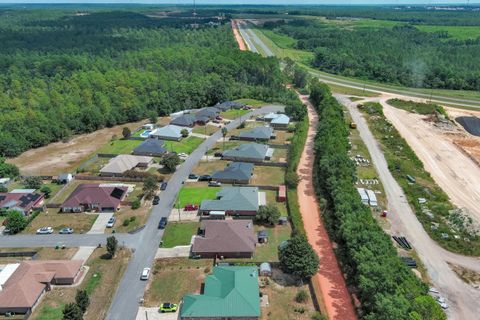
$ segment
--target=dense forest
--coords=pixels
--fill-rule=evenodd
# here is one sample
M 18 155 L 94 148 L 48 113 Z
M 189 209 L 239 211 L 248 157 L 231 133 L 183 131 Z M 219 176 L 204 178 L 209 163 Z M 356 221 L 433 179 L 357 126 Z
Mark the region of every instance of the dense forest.
M 427 288 L 404 264 L 399 258 L 391 241 L 374 219 L 369 208 L 362 204 L 354 185 L 356 169 L 348 154 L 350 147 L 348 140 L 349 133 L 345 121 L 342 107 L 332 96 L 327 85 L 321 84 L 317 82 L 311 85 L 311 100 L 318 112 L 320 117 L 315 144 L 314 180 L 317 192 L 321 198 L 323 218 L 333 239 L 338 245 L 337 256 L 342 260 L 342 267 L 347 276 L 347 280 L 355 289 L 355 293 L 361 302 L 361 319 L 376 320 L 445 320 L 446 316 L 432 297 L 427 294 Z
M 164 115 L 178 110 L 208 106 L 223 100 L 246 97 L 288 103 L 299 103 L 295 95 L 284 88 L 282 75 L 274 58 L 266 59 L 252 53 L 239 51 L 234 41 L 228 21 L 224 20 L 214 27 L 207 23 L 213 20 L 206 17 L 192 18 L 155 18 L 136 12 L 102 10 L 97 12 L 50 10 L 5 10 L 0 11 L 0 149 L 2 156 L 15 156 L 28 149 L 68 138 L 74 134 L 88 132 L 104 127 L 137 120 L 148 117 L 153 114 Z M 192 23 L 198 24 L 198 28 L 192 28 Z
M 448 39 L 448 32 L 423 32 L 411 25 L 400 25 L 389 27 L 365 28 L 346 28 L 311 20 L 286 20 L 272 23 L 266 23 L 265 27 L 297 39 L 295 48 L 311 51 L 315 53 L 312 65 L 325 71 L 345 76 L 362 78 L 412 87 L 442 88 L 447 89 L 480 90 L 480 65 L 477 60 L 480 55 L 480 38 L 473 40 L 466 40 Z

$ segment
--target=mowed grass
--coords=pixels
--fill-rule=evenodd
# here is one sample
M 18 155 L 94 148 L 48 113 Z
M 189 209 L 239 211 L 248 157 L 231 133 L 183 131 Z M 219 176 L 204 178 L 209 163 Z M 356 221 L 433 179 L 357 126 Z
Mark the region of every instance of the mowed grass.
M 126 140 L 120 139 L 118 140 L 114 140 L 109 142 L 99 149 L 97 153 L 104 154 L 131 154 L 133 150 L 134 149 L 142 143 L 142 141 L 138 140 Z
M 197 137 L 190 136 L 178 142 L 176 141 L 165 141 L 165 143 L 164 147 L 169 151 L 179 153 L 185 153 L 189 154 L 195 150 L 204 140 L 204 139 Z
M 176 246 L 183 245 L 189 245 L 191 241 L 192 236 L 196 234 L 199 226 L 199 222 L 172 222 L 168 223 L 162 238 L 163 243 L 162 248 L 172 248 Z
M 439 32 L 444 31 L 448 32 L 450 37 L 444 40 L 455 39 L 461 40 L 474 39 L 480 37 L 480 28 L 477 26 L 444 26 L 422 25 L 415 25 L 415 27 L 424 32 Z
M 199 162 L 197 166 L 192 170 L 193 173 L 199 175 L 203 175 L 207 174 L 210 175 L 214 173 L 215 171 L 219 171 L 222 170 L 227 166 L 228 162 L 219 160 L 211 160 L 209 161 L 203 161 Z
M 277 196 L 278 192 L 273 190 L 260 190 L 260 192 L 265 192 L 266 196 L 267 205 L 272 205 L 276 206 L 279 210 L 281 214 L 281 216 L 288 216 L 288 211 L 286 206 L 286 202 L 277 202 Z
M 244 99 L 238 99 L 234 101 L 241 103 L 242 103 L 249 106 L 254 107 L 259 107 L 267 104 L 268 103 L 260 100 L 254 99 L 250 99 L 246 98 Z
M 208 125 L 204 126 L 197 126 L 193 128 L 192 132 L 194 133 L 206 135 L 210 136 L 211 135 L 218 131 L 219 129 L 218 127 L 211 125 Z
M 184 258 L 171 258 L 167 259 L 161 259 L 155 260 L 152 273 L 152 276 L 145 293 L 145 301 L 144 305 L 148 307 L 157 307 L 164 302 L 179 303 L 184 295 L 189 294 L 200 293 L 201 286 L 204 281 L 206 275 L 211 272 L 212 266 L 212 261 L 205 259 L 196 260 Z
M 278 246 L 282 241 L 290 239 L 292 230 L 289 223 L 286 225 L 278 225 L 274 227 L 266 228 L 262 226 L 255 226 L 255 232 L 262 230 L 266 230 L 268 237 L 268 242 L 264 244 L 257 244 L 256 250 L 253 259 L 254 261 L 263 262 L 279 262 L 278 253 Z
M 74 233 L 84 233 L 88 232 L 95 221 L 99 215 L 94 214 L 76 213 L 61 213 L 55 208 L 44 212 L 39 213 L 22 232 L 22 234 L 32 234 L 36 233 L 36 230 L 42 227 L 50 226 L 54 229 L 54 233 L 58 233 L 61 229 L 66 227 L 70 227 L 74 229 Z
M 205 185 L 200 187 L 196 186 L 192 187 L 186 186 L 181 189 L 179 193 L 175 206 L 176 208 L 178 203 L 181 209 L 187 204 L 192 204 L 199 205 L 204 200 L 211 199 L 215 199 L 217 194 L 221 188 L 209 187 Z
M 235 119 L 246 114 L 250 112 L 249 110 L 237 109 L 233 109 L 219 113 L 222 118 L 229 119 Z
M 254 166 L 253 176 L 251 180 L 251 184 L 260 185 L 268 185 L 275 186 L 284 184 L 285 176 L 285 167 L 257 166 Z

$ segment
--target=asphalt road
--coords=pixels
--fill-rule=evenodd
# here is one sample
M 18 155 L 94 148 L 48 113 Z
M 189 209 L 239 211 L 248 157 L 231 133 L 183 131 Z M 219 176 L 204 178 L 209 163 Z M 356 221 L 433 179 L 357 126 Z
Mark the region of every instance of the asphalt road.
M 407 98 L 410 97 L 422 98 L 430 100 L 434 102 L 467 107 L 476 108 L 480 108 L 480 100 L 449 97 L 439 95 L 416 92 L 408 89 L 409 88 L 401 89 L 392 88 L 379 85 L 368 84 L 357 81 L 344 79 L 337 76 L 318 71 L 309 71 L 309 73 L 324 82 L 350 88 L 378 93 L 391 93 L 400 95 Z M 239 29 L 242 36 L 246 42 L 252 45 L 251 51 L 259 53 L 258 47 L 261 47 L 266 56 L 273 56 L 274 54 L 262 40 L 251 30 L 249 26 L 244 23 L 239 23 Z
M 138 280 L 144 267 L 151 267 L 161 239 L 163 235 L 163 230 L 158 230 L 157 226 L 161 217 L 166 217 L 170 215 L 178 194 L 182 186 L 182 182 L 186 180 L 188 176 L 206 152 L 209 149 L 222 137 L 221 130 L 219 130 L 203 142 L 187 159 L 178 169 L 169 181 L 167 189 L 161 193 L 160 204 L 154 207 L 144 230 L 138 234 L 139 237 L 136 248 L 114 298 L 107 315 L 107 319 L 112 320 L 122 320 L 135 319 L 139 306 L 139 302 L 144 293 L 146 282 Z M 242 120 L 252 116 L 283 110 L 283 106 L 269 105 L 252 111 L 248 114 L 234 120 L 226 126 L 229 131 L 236 128 Z
M 466 257 L 448 252 L 431 239 L 419 221 L 410 206 L 402 189 L 389 171 L 387 162 L 379 145 L 370 130 L 366 121 L 356 107 L 358 102 L 353 103 L 344 95 L 335 95 L 338 101 L 348 108 L 353 120 L 357 125 L 360 135 L 367 147 L 372 159 L 373 164 L 385 189 L 388 202 L 389 219 L 394 233 L 405 236 L 414 247 L 426 268 L 432 283 L 446 300 L 450 307 L 447 311 L 449 319 L 477 319 L 480 312 L 480 292 L 464 282 L 452 271 L 446 262 L 450 262 L 463 265 L 478 271 L 480 260 L 476 258 Z

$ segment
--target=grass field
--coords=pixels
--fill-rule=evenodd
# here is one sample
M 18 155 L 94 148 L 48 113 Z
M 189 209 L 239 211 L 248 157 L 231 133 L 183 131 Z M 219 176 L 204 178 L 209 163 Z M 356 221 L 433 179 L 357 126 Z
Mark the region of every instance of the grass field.
M 252 184 L 265 185 L 271 185 L 275 186 L 280 185 L 285 183 L 285 167 L 257 166 L 254 167 L 253 176 L 251 182 Z
M 97 153 L 104 154 L 131 154 L 133 150 L 134 149 L 142 143 L 142 141 L 138 140 L 126 140 L 120 139 L 118 140 L 114 140 L 109 142 L 99 149 Z
M 36 230 L 42 227 L 50 226 L 54 229 L 54 233 L 58 233 L 60 229 L 66 227 L 70 227 L 74 229 L 74 233 L 84 233 L 88 232 L 95 221 L 99 215 L 94 214 L 76 213 L 59 213 L 57 209 L 48 209 L 48 212 L 42 212 L 35 217 L 21 234 L 32 234 L 36 233 Z
M 209 174 L 210 175 L 212 174 L 216 171 L 222 170 L 227 166 L 228 162 L 219 160 L 212 160 L 210 161 L 203 161 L 199 162 L 197 166 L 192 170 L 192 173 L 199 175 Z
M 269 237 L 267 244 L 257 244 L 256 250 L 253 259 L 254 261 L 263 262 L 278 262 L 278 246 L 282 241 L 290 239 L 291 234 L 292 230 L 289 224 L 285 225 L 278 225 L 272 228 L 266 228 L 262 226 L 255 226 L 255 232 L 262 230 L 266 230 Z
M 189 245 L 191 241 L 193 235 L 197 234 L 197 230 L 199 226 L 199 222 L 172 222 L 168 223 L 162 238 L 163 243 L 162 248 L 170 248 L 181 245 Z
M 232 110 L 225 111 L 220 113 L 220 116 L 223 118 L 232 120 L 244 115 L 250 112 L 249 110 L 237 109 L 230 109 Z
M 437 32 L 444 31 L 448 32 L 450 37 L 445 40 L 453 39 L 464 40 L 471 39 L 475 39 L 480 37 L 480 28 L 477 26 L 442 26 L 420 25 L 414 25 L 420 30 L 426 32 Z
M 211 135 L 219 130 L 219 128 L 215 126 L 211 125 L 207 125 L 205 126 L 197 126 L 193 128 L 192 132 L 195 133 L 206 135 Z
M 163 302 L 179 303 L 183 296 L 190 293 L 199 293 L 206 274 L 210 273 L 212 268 L 212 261 L 205 259 L 196 260 L 184 258 L 171 258 L 167 259 L 161 259 L 155 260 L 151 279 L 145 293 L 145 306 L 150 307 L 158 307 Z
M 217 152 L 222 152 L 225 150 L 233 149 L 234 148 L 242 144 L 247 143 L 244 141 L 230 141 L 229 142 L 228 137 L 225 141 L 224 143 L 222 138 L 222 142 L 218 142 L 210 149 L 207 152 L 208 155 L 211 155 Z
M 189 154 L 195 150 L 204 140 L 204 139 L 197 137 L 190 136 L 178 142 L 176 141 L 165 141 L 165 146 L 163 147 L 169 151 L 180 153 L 185 153 Z
M 267 104 L 268 103 L 260 100 L 252 99 L 237 99 L 236 102 L 242 103 L 249 106 L 254 107 L 259 107 Z
M 397 99 L 391 99 L 386 102 L 396 108 L 402 109 L 407 111 L 416 113 L 424 115 L 428 115 L 433 114 L 437 111 L 446 115 L 445 111 L 442 107 L 435 104 L 425 103 L 420 103 L 412 101 L 408 101 Z
M 181 189 L 178 196 L 177 201 L 182 209 L 186 204 L 194 204 L 199 205 L 202 200 L 211 199 L 216 199 L 216 193 L 220 191 L 220 188 L 210 187 L 205 185 L 200 187 L 196 186 L 192 187 L 186 186 Z

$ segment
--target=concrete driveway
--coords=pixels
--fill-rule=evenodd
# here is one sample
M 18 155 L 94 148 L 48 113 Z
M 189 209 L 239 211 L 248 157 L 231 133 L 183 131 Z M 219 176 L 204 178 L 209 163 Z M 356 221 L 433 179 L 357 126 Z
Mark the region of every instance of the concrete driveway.
M 87 234 L 103 234 L 105 230 L 107 222 L 114 214 L 113 212 L 101 212 L 103 213 L 99 213 L 97 218 L 90 230 Z M 115 223 L 119 223 L 118 221 Z
M 137 320 L 176 320 L 180 317 L 178 311 L 174 313 L 162 313 L 158 312 L 159 307 L 148 308 L 146 307 L 140 307 L 137 314 L 136 319 Z
M 186 245 L 188 246 L 178 246 L 171 248 L 158 248 L 155 256 L 155 259 L 167 258 L 184 257 L 189 257 L 190 253 L 191 245 Z

